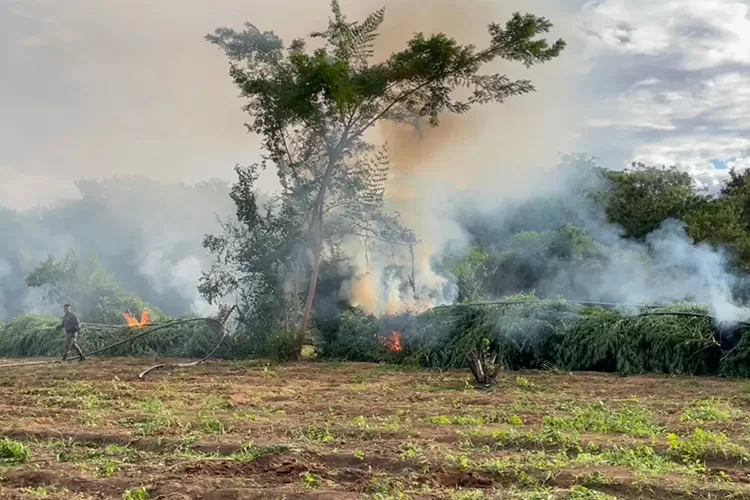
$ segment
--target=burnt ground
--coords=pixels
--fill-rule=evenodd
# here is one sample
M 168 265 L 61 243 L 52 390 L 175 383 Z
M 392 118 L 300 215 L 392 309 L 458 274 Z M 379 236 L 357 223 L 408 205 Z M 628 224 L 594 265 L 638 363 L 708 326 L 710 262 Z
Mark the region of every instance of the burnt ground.
M 162 499 L 429 498 L 610 499 L 614 498 L 681 499 L 750 498 L 750 452 L 750 383 L 717 379 L 657 376 L 624 378 L 603 374 L 539 372 L 506 373 L 495 390 L 475 390 L 464 372 L 435 373 L 368 364 L 302 363 L 276 366 L 258 362 L 212 362 L 196 367 L 153 372 L 143 381 L 136 375 L 155 360 L 107 359 L 78 364 L 3 368 L 0 360 L 0 455 L 0 498 L 121 499 L 131 500 Z

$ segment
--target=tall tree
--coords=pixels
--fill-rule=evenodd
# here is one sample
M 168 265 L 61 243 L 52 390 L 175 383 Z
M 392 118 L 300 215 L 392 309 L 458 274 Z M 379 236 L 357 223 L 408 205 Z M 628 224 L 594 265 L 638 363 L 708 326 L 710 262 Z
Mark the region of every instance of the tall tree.
M 668 218 L 681 219 L 700 199 L 699 193 L 694 181 L 688 173 L 679 171 L 676 167 L 655 167 L 633 162 L 630 168 L 622 171 L 606 170 L 602 172 L 605 178 L 610 184 L 609 188 L 597 198 L 604 203 L 609 221 L 623 227 L 626 236 L 637 239 L 642 239 L 655 230 Z
M 242 32 L 220 27 L 206 39 L 223 49 L 231 63 L 230 75 L 248 102 L 244 108 L 251 118 L 247 128 L 262 137 L 267 158 L 277 165 L 282 186 L 306 201 L 306 233 L 313 253 L 307 295 L 298 332 L 300 347 L 304 340 L 314 299 L 325 238 L 325 218 L 328 199 L 348 184 L 347 177 L 363 178 L 357 172 L 357 159 L 364 152 L 373 150 L 362 139 L 364 133 L 382 120 L 417 124 L 425 119 L 430 126 L 437 126 L 442 113 L 465 113 L 475 105 L 503 101 L 509 97 L 534 92 L 534 87 L 529 80 L 512 80 L 503 74 L 481 74 L 482 67 L 498 58 L 522 63 L 527 67 L 558 57 L 566 43 L 559 39 L 551 45 L 537 35 L 549 32 L 552 25 L 546 18 L 517 13 L 503 26 L 492 22 L 488 28 L 490 39 L 485 49 L 461 44 L 444 34 L 415 34 L 404 49 L 381 61 L 373 61 L 373 48 L 385 14 L 385 9 L 378 10 L 359 22 L 349 22 L 343 14 L 338 0 L 331 0 L 332 16 L 325 31 L 313 33 L 309 37 L 323 41 L 322 47 L 309 51 L 304 39 L 295 39 L 287 48 L 274 32 L 263 32 L 248 22 Z M 467 99 L 458 99 L 454 91 L 468 88 Z

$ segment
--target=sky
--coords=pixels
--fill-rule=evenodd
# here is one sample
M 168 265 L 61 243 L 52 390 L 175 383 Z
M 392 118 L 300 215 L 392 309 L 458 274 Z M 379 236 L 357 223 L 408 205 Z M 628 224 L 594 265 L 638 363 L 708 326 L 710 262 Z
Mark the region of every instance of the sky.
M 240 100 L 229 78 L 227 61 L 217 48 L 204 41 L 203 36 L 221 25 L 239 28 L 248 20 L 265 30 L 273 30 L 287 40 L 323 27 L 328 15 L 328 0 L 279 0 L 265 3 L 235 0 L 0 0 L 0 205 L 23 209 L 77 196 L 74 180 L 143 174 L 164 181 L 196 182 L 214 177 L 232 181 L 234 164 L 258 160 L 258 140 L 246 134 Z M 384 4 L 387 9 L 385 30 L 403 39 L 413 30 L 446 31 L 460 40 L 481 43 L 488 17 L 502 23 L 515 9 L 547 16 L 555 23 L 554 36 L 563 36 L 570 46 L 556 62 L 528 72 L 539 91 L 499 106 L 471 128 L 472 133 L 497 149 L 473 161 L 491 162 L 501 149 L 525 161 L 542 162 L 567 151 L 589 153 L 609 168 L 622 168 L 632 161 L 678 166 L 714 188 L 730 167 L 747 168 L 750 157 L 750 2 L 733 0 L 688 0 L 655 2 L 643 0 L 508 0 L 504 2 L 428 0 L 341 0 L 354 19 Z M 517 66 L 508 70 L 515 78 L 528 76 Z M 525 150 L 544 150 L 545 155 L 526 158 Z M 465 158 L 477 145 L 467 145 L 459 153 Z M 273 175 L 263 178 L 272 187 Z

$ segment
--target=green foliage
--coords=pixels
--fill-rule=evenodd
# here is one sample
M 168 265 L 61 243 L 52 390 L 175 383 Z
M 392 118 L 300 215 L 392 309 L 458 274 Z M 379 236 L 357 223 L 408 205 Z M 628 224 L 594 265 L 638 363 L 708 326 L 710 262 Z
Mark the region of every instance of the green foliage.
M 21 443 L 5 438 L 0 438 L 0 463 L 22 464 L 28 461 L 30 454 L 28 448 Z
M 589 405 L 581 408 L 576 408 L 570 417 L 550 416 L 544 417 L 542 424 L 545 430 L 569 433 L 589 433 L 608 434 L 613 433 L 641 437 L 653 436 L 661 431 L 661 427 L 656 424 L 654 417 L 649 410 L 641 408 L 625 408 L 617 410 L 607 407 L 602 403 Z
M 488 273 L 487 266 L 487 260 L 489 255 L 484 249 L 477 247 L 472 247 L 462 258 L 452 255 L 446 255 L 445 260 L 441 264 L 449 269 L 451 273 L 455 277 L 457 286 L 459 291 L 457 299 L 458 302 L 466 302 L 477 301 L 482 298 L 482 285 Z
M 358 309 L 351 309 L 342 313 L 336 322 L 329 322 L 325 324 L 316 324 L 320 337 L 319 354 L 322 358 L 366 362 L 380 361 L 383 357 L 383 348 L 378 342 L 378 336 L 381 332 L 379 322 L 374 316 L 366 314 Z
M 617 311 L 605 310 L 594 308 L 585 308 L 582 316 L 567 332 L 561 344 L 560 353 L 560 367 L 572 371 L 596 371 L 613 372 L 617 370 L 617 353 L 621 344 L 620 335 L 621 330 L 616 327 L 623 317 Z
M 624 330 L 620 335 L 622 342 L 618 351 L 618 372 L 625 374 L 658 373 L 704 375 L 718 373 L 721 350 L 714 337 L 715 330 L 710 318 L 672 315 L 650 315 L 637 317 L 623 321 L 620 326 Z M 655 313 L 672 312 L 693 312 L 701 314 L 708 314 L 707 308 L 688 304 L 677 305 L 651 311 Z
M 531 295 L 520 295 L 506 298 L 505 303 L 482 305 L 459 305 L 438 307 L 415 316 L 379 319 L 357 311 L 346 312 L 337 325 L 316 325 L 320 333 L 320 358 L 360 361 L 413 363 L 427 368 L 450 369 L 468 367 L 467 355 L 472 349 L 488 349 L 508 370 L 558 368 L 569 370 L 618 372 L 624 375 L 651 373 L 704 375 L 722 373 L 747 377 L 742 361 L 748 357 L 745 337 L 726 357 L 716 339 L 716 329 L 704 308 L 690 304 L 676 304 L 652 310 L 641 315 L 627 315 L 595 307 L 583 307 L 560 300 L 541 300 Z M 378 341 L 388 334 L 398 323 L 403 334 L 403 350 L 395 354 Z
M 129 489 L 123 493 L 123 500 L 147 500 L 151 499 L 151 495 L 150 495 L 145 487 L 139 487 L 137 488 Z
M 148 309 L 153 321 L 163 316 L 161 312 L 149 306 L 140 299 L 124 291 L 115 281 L 112 275 L 102 268 L 97 258 L 93 256 L 81 260 L 74 253 L 68 253 L 61 261 L 50 257 L 39 264 L 26 278 L 27 287 L 42 288 L 45 292 L 45 299 L 51 303 L 61 306 L 65 303 L 70 303 L 83 322 L 114 324 L 125 324 L 122 314 L 128 312 L 138 316 Z
M 444 34 L 415 34 L 405 48 L 380 61 L 373 61 L 373 48 L 386 11 L 382 8 L 358 22 L 347 21 L 338 0 L 331 0 L 331 16 L 326 30 L 309 35 L 323 44 L 311 51 L 303 39 L 295 39 L 287 46 L 272 32 L 263 32 L 248 22 L 242 32 L 221 27 L 205 39 L 223 50 L 230 61 L 230 75 L 246 101 L 245 111 L 252 117 L 246 127 L 261 137 L 265 157 L 276 166 L 282 190 L 276 202 L 286 212 L 278 231 L 271 208 L 261 214 L 252 187 L 257 178 L 254 168 L 238 169 L 239 181 L 232 192 L 240 225 L 226 225 L 224 237 L 208 237 L 204 244 L 220 261 L 205 277 L 200 292 L 210 301 L 234 292 L 241 296 L 243 308 L 255 310 L 258 297 L 272 296 L 287 303 L 277 308 L 275 321 L 284 324 L 299 323 L 299 342 L 303 341 L 315 298 L 318 274 L 324 251 L 334 260 L 344 239 L 359 238 L 368 253 L 374 245 L 413 249 L 417 236 L 400 224 L 398 214 L 386 212 L 383 202 L 384 186 L 390 162 L 385 148 L 377 148 L 363 139 L 364 134 L 382 120 L 437 126 L 443 113 L 464 113 L 476 106 L 535 91 L 529 80 L 513 81 L 501 74 L 481 74 L 483 67 L 497 59 L 520 62 L 527 67 L 557 58 L 566 45 L 561 39 L 550 45 L 543 37 L 553 25 L 543 17 L 517 13 L 503 26 L 493 23 L 488 26 L 489 42 L 483 49 L 461 44 Z M 401 272 L 403 283 L 417 293 L 412 273 Z M 460 88 L 468 97 L 462 101 L 455 97 Z M 312 262 L 305 258 L 311 250 Z
M 583 228 L 567 224 L 556 230 L 536 231 L 520 231 L 511 235 L 505 246 L 489 252 L 483 248 L 477 246 L 470 248 L 461 258 L 449 254 L 438 264 L 448 270 L 456 279 L 459 301 L 476 301 L 485 296 L 496 296 L 535 290 L 543 294 L 544 279 L 555 276 L 562 263 L 571 275 L 591 272 L 601 267 L 610 257 L 605 247 L 591 238 Z
M 641 163 L 633 163 L 632 169 L 623 171 L 605 171 L 604 176 L 611 182 L 610 187 L 602 196 L 608 219 L 624 228 L 626 235 L 633 238 L 642 238 L 659 227 L 663 221 L 670 218 L 681 219 L 698 200 L 694 187 L 694 182 L 689 173 L 678 171 L 675 167 L 663 168 L 649 167 Z
M 669 443 L 669 449 L 672 454 L 685 461 L 691 461 L 704 460 L 714 458 L 720 458 L 734 460 L 743 463 L 750 461 L 750 453 L 743 447 L 730 441 L 728 435 L 721 433 L 716 433 L 697 428 L 691 436 L 681 437 L 671 433 L 668 437 Z
M 625 374 L 661 373 L 702 375 L 717 372 L 722 350 L 715 339 L 715 329 L 710 318 L 663 314 L 693 312 L 705 315 L 709 314 L 706 308 L 688 304 L 678 304 L 649 311 L 655 314 L 623 318 L 618 312 L 591 309 L 566 335 L 561 348 L 561 366 L 570 370 L 615 371 Z
M 282 362 L 286 362 L 297 358 L 297 339 L 296 334 L 292 331 L 281 331 L 273 334 L 268 338 L 268 343 L 267 348 L 269 353 L 269 357 L 275 361 Z
M 735 377 L 750 378 L 750 335 L 746 334 L 740 338 L 739 343 L 723 358 L 721 366 L 721 372 L 723 376 Z
M 54 328 L 61 322 L 57 318 L 34 316 L 23 316 L 15 318 L 12 322 L 0 326 L 0 356 L 11 357 L 32 357 L 62 354 L 64 336 Z

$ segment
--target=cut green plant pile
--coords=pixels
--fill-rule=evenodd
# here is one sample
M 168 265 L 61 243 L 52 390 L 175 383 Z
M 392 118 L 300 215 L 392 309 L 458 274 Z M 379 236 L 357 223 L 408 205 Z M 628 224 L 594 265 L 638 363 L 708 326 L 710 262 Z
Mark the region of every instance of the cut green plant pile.
M 467 367 L 467 352 L 487 347 L 507 369 L 543 369 L 553 367 L 574 371 L 617 372 L 626 375 L 654 373 L 704 375 L 750 376 L 750 336 L 740 336 L 740 342 L 726 353 L 722 350 L 717 329 L 706 308 L 688 303 L 649 309 L 648 314 L 626 313 L 580 305 L 561 300 L 543 300 L 531 295 L 508 297 L 506 304 L 445 306 L 436 308 L 419 315 L 380 319 L 352 310 L 344 313 L 336 324 L 328 323 L 320 331 L 321 356 L 325 358 L 359 361 L 412 363 L 424 367 L 446 369 Z M 402 348 L 396 351 L 385 341 L 394 329 L 400 336 Z M 750 329 L 741 327 L 738 334 Z

